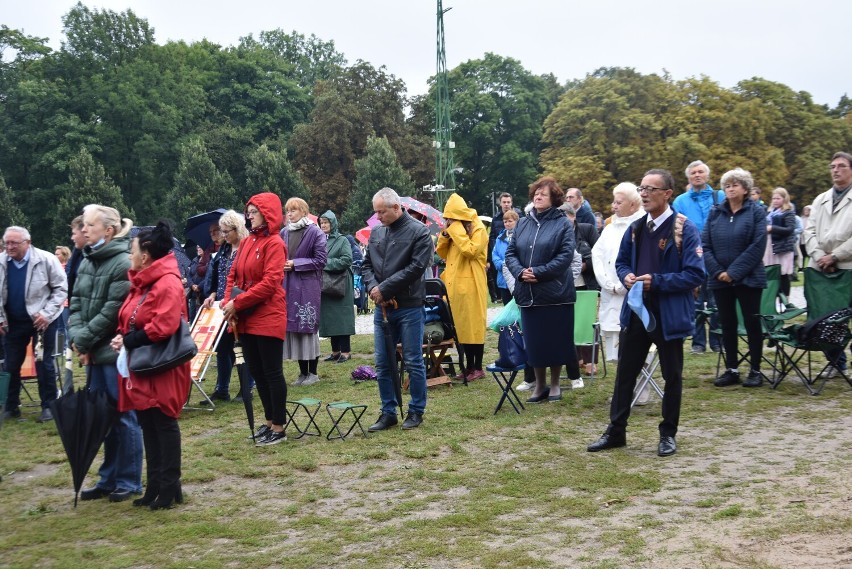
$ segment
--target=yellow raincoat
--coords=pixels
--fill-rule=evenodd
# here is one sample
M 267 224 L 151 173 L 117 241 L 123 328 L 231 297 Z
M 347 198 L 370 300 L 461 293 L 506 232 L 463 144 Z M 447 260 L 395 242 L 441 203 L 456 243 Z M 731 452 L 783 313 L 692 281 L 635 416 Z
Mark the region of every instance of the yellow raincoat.
M 488 292 L 485 266 L 488 242 L 488 232 L 474 209 L 468 208 L 462 198 L 457 194 L 452 194 L 447 201 L 443 214 L 445 219 L 459 220 L 449 225 L 439 236 L 436 246 L 437 255 L 446 260 L 446 268 L 441 276 L 447 288 L 459 342 L 463 344 L 485 344 L 486 314 Z M 472 226 L 470 236 L 461 221 L 470 221 Z

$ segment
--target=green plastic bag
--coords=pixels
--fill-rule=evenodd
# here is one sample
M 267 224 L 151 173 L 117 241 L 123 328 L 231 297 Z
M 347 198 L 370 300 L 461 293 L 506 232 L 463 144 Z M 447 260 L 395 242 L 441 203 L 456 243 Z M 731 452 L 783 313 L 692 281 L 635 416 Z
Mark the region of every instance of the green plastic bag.
M 519 330 L 521 327 L 521 317 L 520 310 L 513 298 L 496 316 L 489 326 L 494 331 L 499 332 L 500 328 L 516 323 L 517 323 Z

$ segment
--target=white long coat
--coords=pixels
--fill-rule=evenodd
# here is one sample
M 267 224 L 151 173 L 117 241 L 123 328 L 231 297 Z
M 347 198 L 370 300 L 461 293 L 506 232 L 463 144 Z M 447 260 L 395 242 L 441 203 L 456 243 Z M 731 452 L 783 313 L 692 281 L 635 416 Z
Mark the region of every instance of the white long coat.
M 620 319 L 621 308 L 627 291 L 618 278 L 615 267 L 615 263 L 623 236 L 630 224 L 647 213 L 641 208 L 629 217 L 616 217 L 605 227 L 592 250 L 592 259 L 594 272 L 601 289 L 599 316 L 601 328 L 604 332 L 617 332 L 621 330 Z

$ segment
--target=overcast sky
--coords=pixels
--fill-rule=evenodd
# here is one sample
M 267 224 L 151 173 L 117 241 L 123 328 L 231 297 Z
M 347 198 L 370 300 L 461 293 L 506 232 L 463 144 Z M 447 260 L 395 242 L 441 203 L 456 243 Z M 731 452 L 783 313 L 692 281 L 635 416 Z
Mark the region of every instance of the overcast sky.
M 519 60 L 525 68 L 536 74 L 554 73 L 560 82 L 580 78 L 602 66 L 632 67 L 643 73 L 669 73 L 676 79 L 704 74 L 725 87 L 733 87 L 738 81 L 756 76 L 786 84 L 794 90 L 810 92 L 817 103 L 835 106 L 843 93 L 852 94 L 849 57 L 851 42 L 849 0 L 716 0 L 700 3 L 677 0 L 522 0 L 445 0 L 446 52 L 448 68 L 490 52 Z M 98 0 L 84 5 L 122 12 L 129 8 L 153 25 L 158 43 L 174 40 L 192 42 L 205 38 L 224 46 L 235 44 L 241 36 L 279 28 L 333 41 L 351 64 L 361 58 L 377 67 L 382 65 L 407 84 L 409 95 L 427 91 L 426 80 L 436 71 L 436 0 Z M 63 38 L 61 18 L 75 3 L 70 0 L 0 0 L 0 23 L 36 36 L 50 38 L 50 46 L 58 48 Z

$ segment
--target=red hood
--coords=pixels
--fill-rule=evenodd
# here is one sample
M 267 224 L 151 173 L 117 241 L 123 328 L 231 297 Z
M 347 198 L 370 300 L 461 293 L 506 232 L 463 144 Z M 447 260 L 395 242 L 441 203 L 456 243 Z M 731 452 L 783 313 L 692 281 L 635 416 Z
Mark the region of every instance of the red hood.
M 269 192 L 265 192 L 252 196 L 249 200 L 246 205 L 255 205 L 263 216 L 268 226 L 269 234 L 278 233 L 282 227 L 283 217 L 283 210 L 280 198 L 276 194 Z
M 169 252 L 165 257 L 155 260 L 148 268 L 138 271 L 132 269 L 128 271 L 128 276 L 131 283 L 134 288 L 145 289 L 149 287 L 155 282 L 167 274 L 173 274 L 181 279 L 177 261 L 173 252 Z

